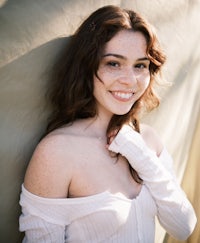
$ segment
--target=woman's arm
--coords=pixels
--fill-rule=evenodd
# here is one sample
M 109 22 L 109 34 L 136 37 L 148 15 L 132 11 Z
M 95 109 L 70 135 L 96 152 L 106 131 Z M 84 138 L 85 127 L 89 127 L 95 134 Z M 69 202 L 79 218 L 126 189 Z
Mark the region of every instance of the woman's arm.
M 148 188 L 154 199 L 156 203 L 158 211 L 158 217 L 161 224 L 167 231 L 171 235 L 176 238 L 182 240 L 186 239 L 192 232 L 195 226 L 196 222 L 196 218 L 195 213 L 192 206 L 186 197 L 184 193 L 178 184 L 175 177 L 173 173 L 165 168 L 159 158 L 146 144 L 143 139 L 141 135 L 133 130 L 130 126 L 124 125 L 117 135 L 114 140 L 109 147 L 109 150 L 118 153 L 127 158 L 132 167 L 137 171 L 139 175 L 143 180 L 145 184 Z M 166 163 L 171 163 L 169 156 L 165 157 L 170 161 Z
M 25 177 L 24 184 L 22 187 L 22 191 L 20 199 L 20 203 L 22 210 L 19 221 L 20 231 L 25 232 L 25 237 L 23 242 L 61 242 L 65 242 L 67 222 L 62 223 L 62 212 L 58 214 L 58 209 L 54 210 L 50 208 L 56 208 L 56 204 L 55 201 L 46 203 L 45 205 L 44 200 L 53 199 L 60 200 L 57 198 L 66 198 L 68 195 L 69 186 L 72 176 L 72 166 L 70 154 L 66 148 L 68 143 L 63 135 L 50 135 L 42 140 L 37 147 L 28 166 Z M 66 216 L 66 222 L 68 219 Z
M 24 213 L 20 215 L 19 223 L 20 227 L 19 230 L 23 232 L 25 232 L 25 238 L 23 239 L 23 243 L 45 243 L 49 242 L 64 243 L 67 236 L 67 227 L 65 226 L 60 225 L 56 224 L 53 224 L 39 217 L 32 215 Z

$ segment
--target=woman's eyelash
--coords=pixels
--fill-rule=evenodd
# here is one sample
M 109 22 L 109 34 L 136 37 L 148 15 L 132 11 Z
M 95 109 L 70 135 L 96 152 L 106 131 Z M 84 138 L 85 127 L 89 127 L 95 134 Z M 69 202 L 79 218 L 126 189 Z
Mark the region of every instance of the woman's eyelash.
M 138 63 L 134 65 L 134 68 L 139 69 L 145 69 L 149 67 L 149 65 L 145 63 Z M 119 62 L 115 61 L 109 61 L 105 64 L 108 66 L 112 67 L 116 67 L 116 68 L 121 66 Z
M 121 65 L 119 63 L 114 61 L 111 61 L 106 64 L 113 67 L 117 67 Z
M 147 65 L 143 63 L 138 63 L 140 64 L 136 64 L 135 67 L 135 68 L 144 69 L 142 68 L 147 68 Z

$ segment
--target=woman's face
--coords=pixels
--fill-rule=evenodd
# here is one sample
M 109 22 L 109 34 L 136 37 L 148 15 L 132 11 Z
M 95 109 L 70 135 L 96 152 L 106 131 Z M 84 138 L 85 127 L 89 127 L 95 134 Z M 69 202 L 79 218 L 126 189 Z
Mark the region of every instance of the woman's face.
M 142 33 L 138 32 L 134 32 L 129 30 L 122 30 L 115 35 L 110 41 L 106 43 L 100 62 L 99 67 L 97 72 L 99 79 L 94 75 L 94 96 L 96 100 L 97 104 L 97 112 L 105 112 L 112 116 L 113 114 L 122 115 L 128 113 L 135 102 L 140 98 L 147 88 L 150 82 L 150 77 L 149 66 L 150 62 L 147 57 L 146 52 L 147 45 L 146 44 L 146 40 Z

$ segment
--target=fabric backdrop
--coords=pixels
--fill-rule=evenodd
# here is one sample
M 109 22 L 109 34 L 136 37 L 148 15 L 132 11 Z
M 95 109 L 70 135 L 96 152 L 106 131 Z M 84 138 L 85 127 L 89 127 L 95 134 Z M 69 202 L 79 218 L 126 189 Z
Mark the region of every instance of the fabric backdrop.
M 50 108 L 45 101 L 45 92 L 48 85 L 48 77 L 53 64 L 70 36 L 85 17 L 99 7 L 110 4 L 115 4 L 127 8 L 132 8 L 142 14 L 154 24 L 163 46 L 166 51 L 168 58 L 164 71 L 164 77 L 174 84 L 162 91 L 162 102 L 160 108 L 148 115 L 144 120 L 150 124 L 157 130 L 166 146 L 174 158 L 174 165 L 179 180 L 193 204 L 199 217 L 200 212 L 199 191 L 199 180 L 198 176 L 200 157 L 200 114 L 199 110 L 200 104 L 200 77 L 200 46 L 199 42 L 200 36 L 200 0 L 175 0 L 171 1 L 161 0 L 100 0 L 96 1 L 92 0 L 40 0 L 0 0 L 0 134 L 0 243 L 15 243 L 20 242 L 23 235 L 18 232 L 18 220 L 20 209 L 18 202 L 21 186 L 26 168 L 32 153 L 46 125 L 46 120 Z M 178 243 L 174 239 L 165 235 L 165 231 L 158 225 L 156 236 L 156 243 Z M 194 233 L 187 242 L 195 243 L 200 242 L 200 228 L 198 224 Z

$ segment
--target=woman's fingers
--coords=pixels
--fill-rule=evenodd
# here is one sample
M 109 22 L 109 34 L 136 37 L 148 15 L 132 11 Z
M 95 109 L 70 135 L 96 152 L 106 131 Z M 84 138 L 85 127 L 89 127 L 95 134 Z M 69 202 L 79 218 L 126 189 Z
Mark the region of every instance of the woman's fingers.
M 119 131 L 119 129 L 115 129 L 109 133 L 108 136 L 108 145 L 107 143 L 108 147 L 112 142 Z

